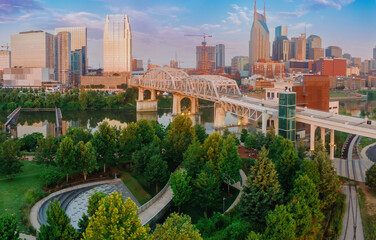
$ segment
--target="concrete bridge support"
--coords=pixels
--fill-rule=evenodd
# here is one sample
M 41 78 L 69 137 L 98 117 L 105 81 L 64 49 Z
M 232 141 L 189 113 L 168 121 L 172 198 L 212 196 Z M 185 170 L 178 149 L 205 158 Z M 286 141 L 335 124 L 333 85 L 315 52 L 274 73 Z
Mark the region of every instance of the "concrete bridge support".
M 321 132 L 321 143 L 324 149 L 325 149 L 325 128 L 321 127 L 320 126 Z
M 243 117 L 239 117 L 238 120 L 238 125 L 242 127 L 243 128 L 248 128 L 249 120 L 248 118 Z
M 263 112 L 262 115 L 262 133 L 266 134 L 267 130 L 267 126 L 268 120 L 270 117 L 270 115 L 265 112 Z
M 330 132 L 330 157 L 333 161 L 334 159 L 335 142 L 334 144 L 335 137 L 335 133 L 333 129 L 331 129 Z
M 191 115 L 195 115 L 199 113 L 199 109 L 198 98 L 190 97 L 182 95 L 176 94 L 174 94 L 173 97 L 173 115 L 179 115 L 182 113 L 181 110 L 181 102 L 184 98 L 188 98 L 190 101 L 190 113 Z
M 219 103 L 215 103 L 214 108 L 214 128 L 221 128 L 225 127 L 225 118 L 226 114 L 225 110 L 221 104 Z
M 312 124 L 311 123 L 310 132 L 310 150 L 312 153 L 315 149 L 315 132 L 317 128 L 318 127 L 314 125 Z
M 156 112 L 158 108 L 158 102 L 156 99 L 156 90 L 152 90 L 141 88 L 139 88 L 137 105 L 136 110 L 137 108 L 137 112 Z M 151 98 L 147 100 L 144 99 L 144 94 L 145 90 L 149 90 L 151 93 Z
M 276 136 L 279 135 L 279 119 L 277 118 L 274 119 L 274 124 L 275 134 Z

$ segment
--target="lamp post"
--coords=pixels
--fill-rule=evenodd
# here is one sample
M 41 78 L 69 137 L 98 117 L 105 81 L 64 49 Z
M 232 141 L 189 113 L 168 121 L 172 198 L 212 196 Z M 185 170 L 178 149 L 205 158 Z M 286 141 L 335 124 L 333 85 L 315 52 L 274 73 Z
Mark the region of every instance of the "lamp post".
M 224 214 L 225 206 L 225 202 L 226 198 L 224 196 L 223 199 L 223 212 Z

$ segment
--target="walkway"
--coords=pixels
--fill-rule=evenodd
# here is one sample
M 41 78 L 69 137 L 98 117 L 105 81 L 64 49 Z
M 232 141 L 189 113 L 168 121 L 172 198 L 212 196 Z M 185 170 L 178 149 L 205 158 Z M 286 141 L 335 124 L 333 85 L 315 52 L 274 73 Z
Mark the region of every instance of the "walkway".
M 25 235 L 27 234 L 20 233 L 20 239 L 25 240 L 36 240 L 36 237 L 29 235 Z
M 343 218 L 343 224 L 341 236 L 340 235 L 339 240 L 354 240 L 352 239 L 360 240 L 364 240 L 363 228 L 360 210 L 357 193 L 356 186 L 350 186 L 348 182 L 343 188 L 343 192 L 345 193 L 346 197 L 346 211 Z
M 241 182 L 242 183 L 238 182 L 232 186 L 236 188 L 240 191 L 237 197 L 233 203 L 231 205 L 225 212 L 226 213 L 228 212 L 236 206 L 239 202 L 241 198 L 243 190 L 243 186 L 245 186 L 247 182 L 247 177 L 243 170 L 241 168 L 240 173 L 241 178 Z
M 335 158 L 333 162 L 338 175 L 360 182 L 365 182 L 365 176 L 366 172 L 373 163 L 368 158 L 365 153 L 369 147 L 363 149 L 360 155 L 358 155 L 357 145 L 358 139 L 359 141 L 359 136 L 355 136 L 351 142 L 349 147 L 347 157 L 348 155 L 348 160 Z
M 167 184 L 164 189 L 161 190 L 155 197 L 145 204 L 140 208 L 139 213 L 141 209 L 142 212 L 138 214 L 141 221 L 142 226 L 143 225 L 147 224 L 157 216 L 161 211 L 165 209 L 165 207 L 169 205 L 173 198 L 173 192 L 169 184 Z M 145 209 L 141 208 L 145 206 L 146 208 Z M 146 205 L 150 205 L 146 207 Z

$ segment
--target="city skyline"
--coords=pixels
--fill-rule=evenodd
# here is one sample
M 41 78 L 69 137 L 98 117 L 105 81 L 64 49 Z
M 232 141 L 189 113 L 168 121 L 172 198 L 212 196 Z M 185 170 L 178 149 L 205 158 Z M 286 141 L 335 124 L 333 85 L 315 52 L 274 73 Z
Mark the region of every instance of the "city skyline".
M 10 1 L 6 0 L 1 3 L 2 7 L 0 11 L 0 29 L 3 34 L 0 37 L 0 45 L 10 43 L 10 35 L 23 31 L 36 30 L 41 30 L 54 33 L 54 28 L 84 26 L 88 28 L 88 52 L 89 66 L 96 67 L 103 66 L 103 33 L 106 14 L 125 14 L 129 15 L 133 36 L 133 57 L 137 59 L 143 59 L 145 63 L 149 57 L 153 64 L 165 65 L 174 58 L 177 51 L 178 59 L 184 61 L 181 67 L 195 67 L 195 47 L 201 44 L 201 39 L 184 37 L 184 34 L 196 34 L 205 32 L 214 35 L 208 42 L 209 47 L 222 43 L 226 45 L 226 62 L 228 66 L 233 56 L 247 56 L 248 50 L 249 32 L 252 26 L 254 1 L 234 1 L 230 3 L 209 1 L 191 1 L 187 2 L 166 0 L 156 3 L 146 0 L 134 2 L 130 1 L 67 1 L 63 3 L 50 1 Z M 369 60 L 372 56 L 372 51 L 376 44 L 376 31 L 369 31 L 365 22 L 372 22 L 373 17 L 371 9 L 376 7 L 376 2 L 369 0 L 357 0 L 296 1 L 292 0 L 276 1 L 258 1 L 258 12 L 263 12 L 264 2 L 266 3 L 266 12 L 270 34 L 270 39 L 274 40 L 274 27 L 281 25 L 289 26 L 289 38 L 298 36 L 303 33 L 306 26 L 307 36 L 314 34 L 322 37 L 324 49 L 332 45 L 341 47 L 344 53 L 349 53 L 353 56 Z

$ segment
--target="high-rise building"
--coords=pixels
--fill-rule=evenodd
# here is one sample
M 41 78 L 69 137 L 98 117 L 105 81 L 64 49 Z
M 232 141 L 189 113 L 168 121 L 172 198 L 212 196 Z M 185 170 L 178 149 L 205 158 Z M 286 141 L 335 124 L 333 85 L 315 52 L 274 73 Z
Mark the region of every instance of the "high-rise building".
M 249 57 L 243 56 L 236 56 L 232 58 L 231 63 L 231 73 L 234 74 L 239 71 L 249 71 Z
M 306 58 L 313 60 L 316 60 L 320 58 L 324 57 L 324 50 L 322 47 L 322 40 L 319 36 L 315 35 L 311 35 L 307 38 L 306 43 Z
M 291 46 L 290 42 L 286 36 L 281 36 L 283 37 L 278 37 L 273 43 L 273 54 L 272 56 L 274 61 L 288 61 L 290 58 L 290 46 Z
M 351 60 L 353 65 L 356 66 L 361 67 L 361 62 L 362 62 L 360 57 L 352 57 Z
M 0 50 L 0 71 L 1 71 L 5 68 L 10 68 L 11 62 L 11 58 L 10 60 L 11 55 L 10 51 L 6 50 Z
M 214 72 L 215 68 L 216 58 L 215 60 L 216 52 L 216 47 L 212 46 L 207 46 L 205 41 L 204 43 L 203 41 L 202 46 L 196 46 L 196 70 L 201 71 L 205 73 L 210 73 Z
M 342 58 L 342 49 L 340 47 L 336 46 L 329 46 L 325 51 L 325 53 L 326 57 L 331 58 Z
M 225 66 L 225 45 L 223 44 L 219 44 L 217 45 L 216 46 L 216 69 L 223 69 Z
M 86 75 L 88 70 L 87 46 L 87 28 L 85 27 L 66 27 L 62 28 L 56 28 L 55 30 L 55 34 L 57 34 L 60 32 L 69 32 L 71 36 L 71 51 L 82 50 L 82 75 Z
M 306 35 L 304 34 L 302 34 L 298 37 L 292 38 L 292 40 L 294 47 L 294 59 L 299 60 L 305 60 L 306 58 Z
M 71 86 L 72 86 L 71 77 L 71 36 L 69 32 L 59 32 L 55 37 L 55 41 L 54 45 L 55 55 L 54 53 L 55 59 L 55 81 L 59 82 L 66 87 Z
M 11 67 L 38 68 L 47 68 L 54 69 L 54 35 L 41 31 L 29 31 L 27 32 L 20 32 L 19 34 L 15 34 L 11 35 L 11 44 L 12 48 L 11 59 Z
M 376 59 L 376 45 L 374 49 L 373 47 L 373 59 Z
M 275 40 L 280 37 L 288 37 L 288 27 L 286 26 L 279 26 L 275 28 Z
M 132 62 L 132 71 L 144 71 L 143 65 L 143 61 L 139 59 L 133 59 Z
M 104 30 L 103 45 L 103 63 L 104 73 L 110 75 L 116 73 L 120 75 L 131 72 L 132 68 L 132 38 L 130 25 L 128 15 L 106 15 L 106 21 Z
M 309 56 L 308 54 L 309 58 L 308 59 L 312 60 L 316 60 L 324 57 L 325 53 L 324 55 L 324 49 L 322 48 L 310 48 L 309 51 Z
M 266 60 L 270 60 L 270 47 L 269 32 L 266 21 L 266 11 L 264 5 L 264 15 L 257 13 L 257 5 L 255 0 L 254 15 L 254 20 L 251 32 L 250 40 L 249 45 L 249 60 L 251 64 L 258 61 L 262 59 Z
M 71 72 L 72 76 L 71 77 L 73 86 L 78 87 L 80 83 L 80 76 L 81 76 L 83 71 L 82 69 L 84 64 L 83 63 L 83 53 L 82 49 L 78 50 L 71 51 Z

